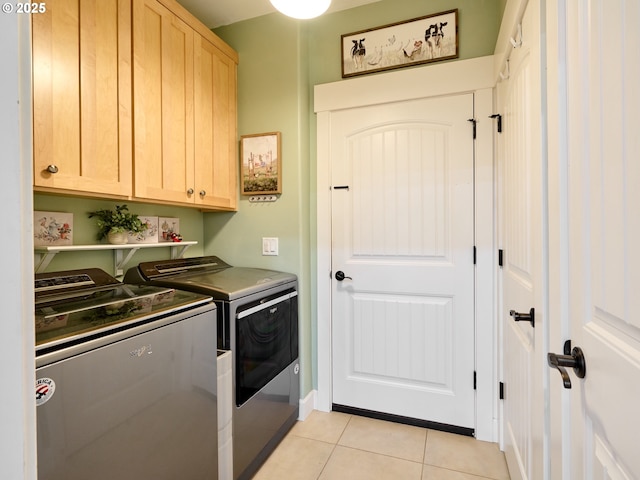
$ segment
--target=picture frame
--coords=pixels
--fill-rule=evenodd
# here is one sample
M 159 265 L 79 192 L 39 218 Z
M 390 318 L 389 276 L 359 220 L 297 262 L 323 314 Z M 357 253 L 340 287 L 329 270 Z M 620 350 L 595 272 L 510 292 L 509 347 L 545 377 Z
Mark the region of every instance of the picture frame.
M 378 27 L 342 35 L 341 42 L 342 77 L 346 78 L 371 73 L 458 58 L 458 9 L 451 10 Z
M 176 217 L 158 217 L 158 242 L 175 242 L 174 238 L 180 235 L 180 219 Z
M 282 194 L 281 132 L 269 132 L 269 133 L 253 134 L 241 136 L 240 154 L 241 160 L 241 195 Z
M 139 218 L 143 224 L 147 224 L 147 229 L 139 233 L 128 233 L 128 244 L 141 244 L 158 243 L 159 235 L 158 231 L 159 229 L 159 222 L 157 216 L 147 216 L 139 215 Z
M 73 214 L 64 212 L 38 211 L 34 211 L 34 246 L 67 246 L 73 244 Z

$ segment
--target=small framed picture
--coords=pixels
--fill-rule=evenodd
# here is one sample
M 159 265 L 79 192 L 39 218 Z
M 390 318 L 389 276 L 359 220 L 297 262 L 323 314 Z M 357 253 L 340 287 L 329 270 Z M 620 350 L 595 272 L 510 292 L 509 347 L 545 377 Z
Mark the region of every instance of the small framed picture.
M 139 215 L 138 217 L 142 223 L 147 225 L 147 229 L 139 233 L 128 233 L 128 243 L 133 244 L 139 244 L 158 243 L 158 238 L 159 224 L 157 216 L 145 216 Z
M 247 135 L 241 136 L 241 146 L 240 150 L 242 179 L 242 195 L 282 194 L 281 137 L 280 131 L 260 134 Z
M 41 211 L 34 211 L 34 246 L 50 246 L 73 245 L 73 213 Z
M 158 217 L 158 228 L 159 226 L 158 237 L 160 242 L 175 242 L 179 238 L 180 232 L 180 222 L 179 218 L 171 217 Z

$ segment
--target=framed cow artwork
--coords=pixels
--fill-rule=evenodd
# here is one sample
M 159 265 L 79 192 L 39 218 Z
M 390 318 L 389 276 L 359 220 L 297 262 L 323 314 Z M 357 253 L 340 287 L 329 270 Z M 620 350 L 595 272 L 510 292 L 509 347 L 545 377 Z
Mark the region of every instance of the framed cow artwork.
M 341 35 L 342 78 L 450 59 L 458 58 L 458 9 L 452 10 L 366 30 Z

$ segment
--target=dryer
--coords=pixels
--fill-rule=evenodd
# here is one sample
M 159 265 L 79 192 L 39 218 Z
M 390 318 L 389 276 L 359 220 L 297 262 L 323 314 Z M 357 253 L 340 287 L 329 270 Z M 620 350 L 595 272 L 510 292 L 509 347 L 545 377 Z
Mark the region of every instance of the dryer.
M 124 282 L 129 283 L 145 283 L 200 293 L 213 297 L 218 313 L 218 348 L 232 351 L 233 400 L 233 479 L 248 479 L 252 476 L 297 420 L 299 412 L 298 296 L 297 277 L 293 274 L 265 269 L 232 266 L 215 255 L 193 258 L 155 261 L 142 263 L 126 272 Z

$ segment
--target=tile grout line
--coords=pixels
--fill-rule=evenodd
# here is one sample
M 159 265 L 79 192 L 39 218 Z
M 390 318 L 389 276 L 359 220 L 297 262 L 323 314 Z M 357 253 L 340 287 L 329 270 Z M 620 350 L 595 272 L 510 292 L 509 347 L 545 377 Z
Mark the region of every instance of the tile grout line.
M 429 463 L 425 463 L 429 456 L 428 453 L 439 445 L 437 435 L 435 436 L 432 430 L 423 427 L 425 431 L 423 450 L 419 456 L 422 460 L 417 460 L 400 457 L 393 453 L 392 454 L 373 451 L 361 446 L 356 446 L 341 444 L 342 439 L 346 440 L 351 437 L 346 438 L 347 434 L 351 435 L 352 433 L 349 427 L 356 428 L 356 424 L 353 419 L 359 417 L 349 414 L 342 428 L 334 438 L 336 440 L 322 440 L 318 438 L 314 438 L 312 431 L 310 436 L 304 436 L 295 434 L 290 431 L 290 436 L 302 439 L 309 440 L 331 446 L 330 452 L 323 464 L 321 465 L 316 464 L 316 468 L 320 467 L 320 471 L 313 479 L 318 480 L 328 471 L 329 462 L 333 460 L 333 455 L 337 455 L 337 445 L 353 452 L 358 452 L 375 455 L 381 457 L 415 464 L 420 463 L 420 480 L 428 471 L 427 467 L 440 469 L 461 474 L 468 475 L 479 480 L 496 480 L 503 477 L 488 476 L 459 469 L 455 467 Z M 328 432 L 321 422 L 317 426 L 321 432 Z M 432 445 L 435 440 L 436 445 Z M 354 423 L 353 427 L 350 424 Z
M 354 417 L 354 415 L 349 415 L 349 418 L 335 444 L 318 478 L 319 479 L 333 455 L 338 445 L 346 449 L 347 449 L 380 456 L 392 459 L 409 462 L 420 465 L 421 469 L 421 480 L 424 471 L 426 455 L 426 445 L 429 429 L 422 427 L 425 431 L 425 437 L 421 459 L 418 461 L 397 456 L 373 451 L 346 445 L 339 444 L 342 438 L 347 430 L 349 425 Z
M 339 446 L 343 448 L 351 450 L 370 454 L 397 460 L 419 464 L 424 465 L 424 463 L 419 461 L 413 460 L 392 455 L 373 451 L 355 447 L 344 445 L 337 445 L 336 443 L 336 447 Z
M 429 436 L 429 430 L 427 427 L 425 430 L 425 444 L 423 450 L 422 460 L 421 473 L 420 479 L 422 480 L 424 478 L 425 472 L 425 466 L 426 454 L 427 444 Z
M 334 444 L 330 454 L 324 464 L 316 480 L 319 480 L 325 470 L 333 455 L 339 443 L 339 442 L 347 428 L 353 417 L 354 416 L 350 415 L 341 433 Z
M 316 480 L 319 480 L 326 468 L 331 458 L 334 453 L 337 446 L 337 444 L 334 444 L 330 454 L 324 464 L 321 470 L 316 478 Z

